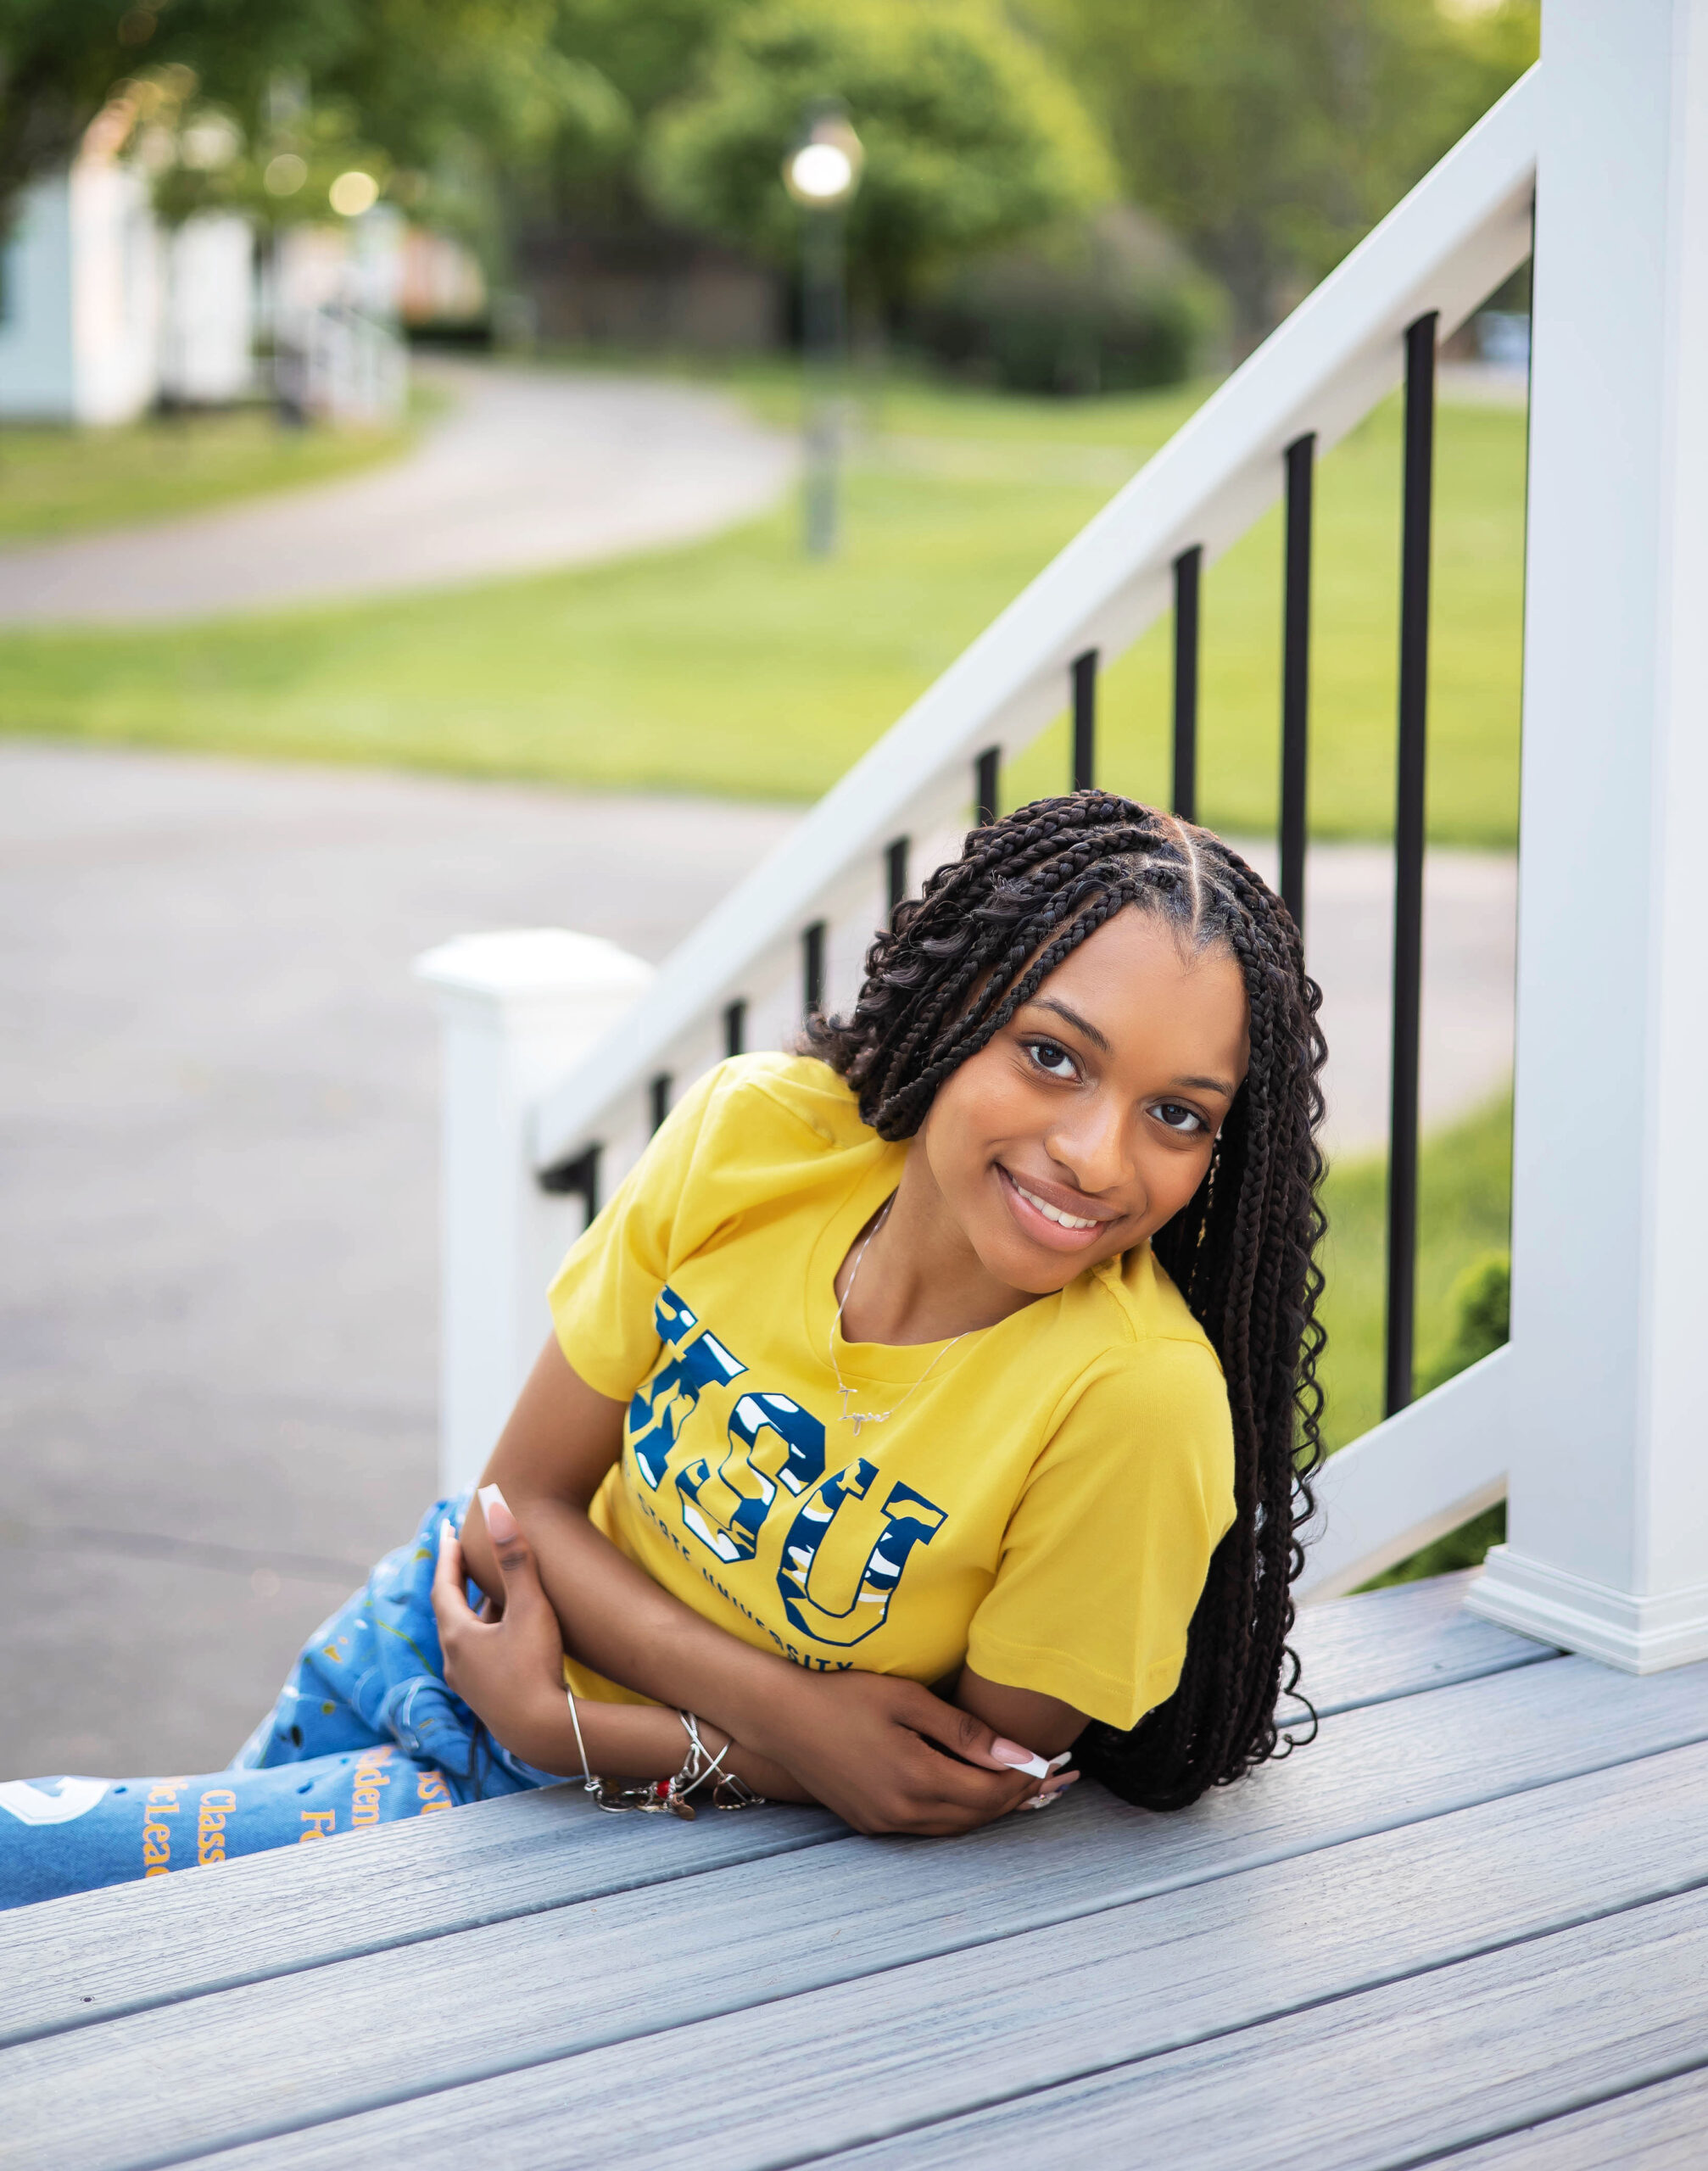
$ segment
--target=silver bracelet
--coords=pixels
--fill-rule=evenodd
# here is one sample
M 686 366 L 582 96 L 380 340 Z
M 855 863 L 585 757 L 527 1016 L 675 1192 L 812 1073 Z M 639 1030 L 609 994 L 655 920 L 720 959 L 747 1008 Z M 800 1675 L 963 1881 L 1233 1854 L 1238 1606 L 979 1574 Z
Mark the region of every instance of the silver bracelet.
M 569 1711 L 578 1744 L 583 1788 L 591 1789 L 594 1783 L 579 1720 L 576 1699 L 572 1688 L 566 1683 L 565 1686 Z
M 713 1782 L 710 1799 L 716 1808 L 732 1811 L 765 1805 L 765 1801 L 734 1775 L 723 1769 L 723 1761 L 734 1744 L 731 1738 L 714 1756 L 702 1744 L 695 1716 L 683 1711 L 677 1715 L 688 1737 L 689 1750 L 682 1767 L 672 1778 L 617 1788 L 591 1772 L 572 1690 L 565 1688 L 582 1764 L 584 1789 L 600 1809 L 614 1812 L 671 1813 L 685 1821 L 693 1821 L 697 1812 L 688 1798 L 709 1781 Z

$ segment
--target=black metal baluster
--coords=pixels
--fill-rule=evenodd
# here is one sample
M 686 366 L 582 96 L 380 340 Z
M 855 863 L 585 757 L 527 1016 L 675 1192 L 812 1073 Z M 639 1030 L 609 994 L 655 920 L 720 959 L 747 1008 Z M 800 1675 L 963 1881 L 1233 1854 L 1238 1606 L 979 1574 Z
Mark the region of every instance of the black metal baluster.
M 1196 822 L 1199 672 L 1200 584 L 1203 557 L 1202 546 L 1193 545 L 1174 561 L 1175 617 L 1172 806 L 1175 812 L 1186 821 Z
M 1304 924 L 1304 873 L 1307 846 L 1307 792 L 1314 435 L 1306 433 L 1287 448 L 1286 548 L 1280 841 L 1280 890 L 1283 900 L 1302 934 Z
M 572 1159 L 552 1168 L 539 1170 L 536 1180 L 541 1191 L 552 1195 L 579 1195 L 583 1201 L 586 1223 L 590 1224 L 598 1213 L 600 1146 L 595 1143 Z
M 909 839 L 904 835 L 891 841 L 885 850 L 885 861 L 888 913 L 892 920 L 896 908 L 907 897 L 909 886 L 908 862 Z
M 1391 1124 L 1388 1175 L 1388 1236 L 1385 1409 L 1391 1415 L 1413 1399 L 1419 1133 L 1419 1089 L 1427 699 L 1437 313 L 1420 317 L 1407 331 L 1398 758 Z
M 998 789 L 1001 748 L 992 746 L 978 756 L 974 766 L 974 826 L 984 826 L 1000 818 Z
M 812 924 L 802 931 L 803 1014 L 810 1019 L 822 1011 L 824 985 L 824 960 L 826 924 L 821 920 Z
M 738 998 L 728 1003 L 724 1010 L 724 1033 L 726 1058 L 733 1058 L 745 1052 L 747 1002 L 745 998 Z
M 669 1112 L 672 1081 L 671 1074 L 659 1073 L 651 1079 L 650 1089 L 651 1130 L 656 1134 L 664 1123 Z
M 1096 706 L 1099 651 L 1092 648 L 1074 659 L 1071 667 L 1073 722 L 1072 790 L 1091 790 L 1096 783 Z

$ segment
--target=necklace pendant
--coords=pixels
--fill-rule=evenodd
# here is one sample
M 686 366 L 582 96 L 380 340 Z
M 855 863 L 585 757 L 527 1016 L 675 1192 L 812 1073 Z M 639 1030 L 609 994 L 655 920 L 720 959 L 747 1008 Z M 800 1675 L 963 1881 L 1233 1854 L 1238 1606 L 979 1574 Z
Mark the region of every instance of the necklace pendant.
M 852 1428 L 852 1437 L 857 1441 L 864 1417 L 862 1413 L 854 1413 L 847 1419 Z

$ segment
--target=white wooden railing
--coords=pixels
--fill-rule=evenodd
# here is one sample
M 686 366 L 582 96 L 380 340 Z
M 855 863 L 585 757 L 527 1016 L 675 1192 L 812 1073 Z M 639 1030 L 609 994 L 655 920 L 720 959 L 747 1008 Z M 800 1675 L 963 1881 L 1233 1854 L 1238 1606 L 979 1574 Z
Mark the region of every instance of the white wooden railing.
M 639 1153 L 671 1097 L 734 1047 L 780 1046 L 796 1031 L 808 1001 L 851 996 L 870 933 L 898 891 L 954 849 L 980 787 L 1064 707 L 1075 660 L 1114 658 L 1176 600 L 1176 562 L 1214 561 L 1281 492 L 1287 449 L 1308 436 L 1324 452 L 1393 389 L 1405 369 L 1407 329 L 1432 314 L 1443 338 L 1530 254 L 1538 87 L 1534 71 L 1511 91 L 1083 530 L 653 976 L 609 946 L 547 933 L 472 939 L 434 953 L 421 968 L 443 991 L 447 1011 L 445 1476 L 464 1482 L 479 1466 L 544 1331 L 544 1281 L 582 1219 Z M 1309 1582 L 1322 1595 L 1349 1585 L 1500 1494 L 1495 1361 L 1406 1410 L 1336 1461 L 1328 1529 L 1313 1551 Z
M 333 301 L 293 312 L 280 322 L 276 337 L 275 388 L 281 404 L 304 418 L 381 426 L 400 421 L 409 398 L 408 352 L 395 328 L 348 302 Z
M 1083 723 L 1098 654 L 1107 661 L 1175 600 L 1178 657 L 1200 563 L 1227 547 L 1294 477 L 1304 439 L 1325 450 L 1407 373 L 1408 454 L 1426 445 L 1434 344 L 1527 256 L 1535 219 L 1519 900 L 1511 1338 L 1507 1347 L 1341 1451 L 1321 1481 L 1325 1519 L 1302 1588 L 1313 1597 L 1341 1591 L 1506 1492 L 1510 1531 L 1468 1600 L 1488 1616 L 1637 1672 L 1708 1657 L 1708 1420 L 1704 1418 L 1701 1317 L 1708 1311 L 1708 1179 L 1701 1082 L 1708 1074 L 1708 945 L 1701 939 L 1701 822 L 1708 790 L 1708 0 L 1543 0 L 1543 65 L 1519 84 L 1270 338 L 655 975 L 609 946 L 555 932 L 455 943 L 422 964 L 447 1005 L 445 1475 L 456 1481 L 477 1469 L 546 1329 L 543 1286 L 587 1207 L 639 1151 L 663 1101 L 723 1052 L 734 1027 L 756 1047 L 788 1037 L 810 989 L 846 996 L 868 933 L 902 874 L 929 864 L 933 832 L 990 795 L 990 755 L 1013 755 L 1064 705 L 1070 672 Z M 1426 648 L 1427 524 L 1406 534 L 1395 983 L 1415 975 L 1415 882 L 1423 837 L 1421 757 L 1407 813 L 1405 639 Z M 1390 1337 L 1389 1381 L 1409 1376 L 1409 1352 Z M 1184 704 L 1176 669 L 1176 802 Z M 1294 792 L 1293 877 L 1303 841 Z

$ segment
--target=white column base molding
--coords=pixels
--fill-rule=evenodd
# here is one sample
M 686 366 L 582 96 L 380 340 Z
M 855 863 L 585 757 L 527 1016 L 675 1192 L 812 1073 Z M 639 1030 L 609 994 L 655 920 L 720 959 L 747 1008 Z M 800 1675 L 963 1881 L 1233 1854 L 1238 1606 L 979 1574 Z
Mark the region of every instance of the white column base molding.
M 1635 1597 L 1536 1561 L 1503 1544 L 1490 1550 L 1484 1575 L 1471 1587 L 1465 1602 L 1469 1610 L 1487 1619 L 1631 1673 L 1645 1674 L 1708 1659 L 1708 1582 L 1649 1597 Z
M 1502 1348 L 1332 1455 L 1314 1484 L 1322 1527 L 1308 1546 L 1304 1569 L 1293 1590 L 1300 1602 L 1314 1603 L 1342 1595 L 1505 1497 L 1509 1437 L 1509 1350 Z

